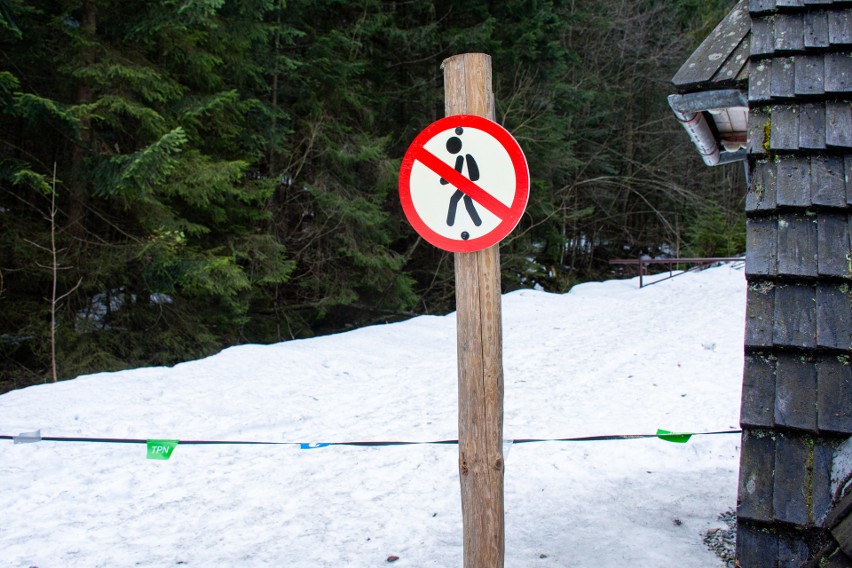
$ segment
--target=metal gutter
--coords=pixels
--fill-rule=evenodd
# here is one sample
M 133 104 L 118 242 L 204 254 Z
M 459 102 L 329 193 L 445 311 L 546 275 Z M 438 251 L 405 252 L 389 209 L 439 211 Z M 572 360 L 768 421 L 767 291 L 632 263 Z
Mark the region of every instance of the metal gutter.
M 722 90 L 670 95 L 667 100 L 676 117 L 687 132 L 706 165 L 711 166 L 737 161 L 745 157 L 744 152 L 727 152 L 721 149 L 715 134 L 703 111 L 713 109 L 737 106 L 748 106 L 747 96 L 744 91 L 736 89 Z
M 749 107 L 746 91 L 738 89 L 724 89 L 722 90 L 702 91 L 683 94 L 675 94 L 668 97 L 669 103 L 673 110 L 683 112 L 697 112 L 712 109 L 732 107 Z
M 720 149 L 713 133 L 702 112 L 690 113 L 686 113 L 679 111 L 673 109 L 674 114 L 688 134 L 706 165 L 711 166 L 717 165 L 720 160 Z

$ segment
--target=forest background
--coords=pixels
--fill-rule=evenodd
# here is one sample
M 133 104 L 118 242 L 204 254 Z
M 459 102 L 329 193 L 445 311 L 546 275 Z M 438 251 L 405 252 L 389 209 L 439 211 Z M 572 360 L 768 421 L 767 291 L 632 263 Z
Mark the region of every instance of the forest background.
M 744 252 L 743 178 L 742 166 L 705 167 L 665 103 L 676 69 L 733 5 L 733 0 L 324 0 L 0 0 L 0 392 L 84 373 L 173 363 L 204 356 L 240 342 L 268 343 L 454 309 L 453 257 L 420 240 L 405 220 L 396 192 L 401 155 L 420 130 L 443 115 L 442 59 L 462 52 L 485 52 L 492 56 L 497 118 L 522 144 L 533 179 L 528 210 L 517 228 L 501 245 L 503 291 L 529 286 L 564 293 L 575 283 L 610 276 L 609 258 L 667 254 L 726 255 Z

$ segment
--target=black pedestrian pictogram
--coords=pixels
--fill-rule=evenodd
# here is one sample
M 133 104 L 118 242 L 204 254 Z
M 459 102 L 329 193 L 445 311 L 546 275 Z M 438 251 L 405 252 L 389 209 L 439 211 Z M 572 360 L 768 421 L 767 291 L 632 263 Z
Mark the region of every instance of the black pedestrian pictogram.
M 458 127 L 454 130 L 456 135 L 448 139 L 446 145 L 447 151 L 454 155 L 458 154 L 455 162 L 454 169 L 461 174 L 465 166 L 467 167 L 468 179 L 474 182 L 478 180 L 480 176 L 478 165 L 474 158 L 469 154 L 461 155 L 462 141 L 458 136 L 462 135 L 463 131 L 463 127 Z M 456 190 L 450 198 L 447 219 L 447 226 L 454 226 L 456 214 L 458 207 L 459 201 L 463 200 L 466 209 L 475 226 L 480 226 L 482 221 L 476 209 L 472 198 L 459 189 Z M 442 177 L 439 182 L 443 185 L 450 183 Z M 469 236 L 465 231 L 461 237 L 466 240 L 465 236 Z
M 452 115 L 434 122 L 418 134 L 404 155 L 400 168 L 399 185 L 400 202 L 407 219 L 418 234 L 431 244 L 445 251 L 460 253 L 476 252 L 495 245 L 516 227 L 524 212 L 529 196 L 529 170 L 522 150 L 510 133 L 494 121 L 475 115 Z M 465 211 L 459 217 L 459 207 L 464 199 Z

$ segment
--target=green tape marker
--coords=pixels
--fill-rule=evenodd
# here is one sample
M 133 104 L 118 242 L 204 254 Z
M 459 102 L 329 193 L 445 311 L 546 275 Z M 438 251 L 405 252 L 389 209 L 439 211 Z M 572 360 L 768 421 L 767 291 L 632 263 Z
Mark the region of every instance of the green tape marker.
M 147 459 L 164 460 L 168 460 L 176 446 L 177 446 L 180 440 L 147 440 Z
M 693 434 L 691 433 L 681 433 L 671 432 L 666 430 L 658 429 L 656 434 L 658 438 L 667 441 L 675 443 L 685 443 L 689 441 Z

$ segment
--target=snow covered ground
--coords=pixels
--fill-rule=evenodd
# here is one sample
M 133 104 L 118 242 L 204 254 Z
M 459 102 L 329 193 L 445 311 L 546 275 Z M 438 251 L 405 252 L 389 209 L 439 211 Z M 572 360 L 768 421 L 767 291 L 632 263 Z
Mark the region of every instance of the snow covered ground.
M 456 567 L 462 565 L 462 533 L 456 445 L 373 447 L 333 446 L 303 450 L 297 445 L 179 445 L 168 461 L 147 460 L 145 444 L 50 442 L 19 444 L 0 439 L 0 566 L 8 567 L 378 567 Z M 384 440 L 429 441 L 457 438 L 455 315 L 369 327 L 336 335 L 264 346 L 245 345 L 171 368 L 149 368 L 85 376 L 70 381 L 32 387 L 0 396 L 0 436 L 40 430 L 43 436 L 296 442 L 328 442 Z M 653 434 L 658 429 L 693 432 L 738 429 L 746 282 L 741 266 L 728 265 L 682 275 L 639 290 L 637 279 L 582 284 L 563 296 L 524 289 L 503 296 L 506 439 L 553 438 L 614 434 Z M 735 507 L 740 435 L 695 436 L 685 445 L 650 439 L 589 442 L 549 442 L 506 445 L 506 567 L 718 567 L 723 564 L 701 541 L 707 529 L 723 526 L 716 516 Z

